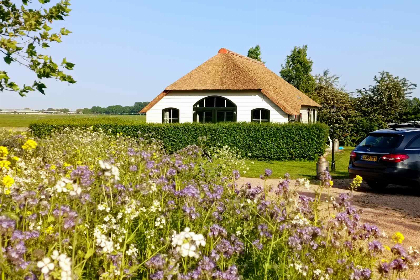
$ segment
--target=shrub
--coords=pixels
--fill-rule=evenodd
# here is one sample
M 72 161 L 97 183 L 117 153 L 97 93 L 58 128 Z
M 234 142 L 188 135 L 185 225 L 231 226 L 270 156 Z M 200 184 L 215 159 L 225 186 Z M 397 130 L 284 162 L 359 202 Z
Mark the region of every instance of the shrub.
M 42 139 L 18 138 L 20 145 L 28 148 L 3 146 L 1 160 L 11 163 L 0 170 L 0 271 L 3 279 L 209 279 L 217 280 L 262 279 L 369 279 L 375 275 L 381 277 L 401 278 L 406 270 L 415 264 L 418 254 L 415 249 L 405 250 L 401 244 L 404 238 L 400 233 L 394 235 L 395 245 L 387 251 L 378 240 L 379 230 L 376 226 L 362 223 L 357 211 L 350 203 L 351 196 L 343 194 L 338 198 L 322 202 L 332 183 L 328 173 L 324 174 L 322 184 L 315 191 L 315 199 L 297 193 L 298 189 L 314 187 L 305 180 L 290 181 L 287 176 L 276 187 L 235 184 L 240 172 L 231 168 L 236 165 L 231 152 L 226 149 L 214 152 L 211 161 L 198 146 L 189 146 L 169 156 L 157 142 L 109 135 L 103 133 L 77 129 Z M 225 155 L 229 158 L 227 165 L 223 167 Z M 265 179 L 271 174 L 270 170 L 266 170 Z
M 299 123 L 283 124 L 232 123 L 206 124 L 189 123 L 183 124 L 132 124 L 127 121 L 121 123 L 117 120 L 99 120 L 81 119 L 70 122 L 54 121 L 39 122 L 29 125 L 35 137 L 44 137 L 54 132 L 62 131 L 66 128 L 72 128 L 81 127 L 86 128 L 91 127 L 95 132 L 100 130 L 113 135 L 120 134 L 137 138 L 139 134 L 143 137 L 151 137 L 162 141 L 164 147 L 168 152 L 172 153 L 190 145 L 203 144 L 210 147 L 217 147 L 228 146 L 236 149 L 244 157 L 271 160 L 312 160 L 323 154 L 328 135 L 328 127 L 323 124 L 303 124 Z

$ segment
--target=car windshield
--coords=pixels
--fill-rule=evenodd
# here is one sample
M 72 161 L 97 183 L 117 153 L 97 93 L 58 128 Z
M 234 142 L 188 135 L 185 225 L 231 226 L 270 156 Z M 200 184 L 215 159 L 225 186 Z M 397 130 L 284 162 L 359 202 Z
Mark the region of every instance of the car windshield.
M 370 135 L 362 141 L 359 145 L 359 147 L 363 147 L 382 148 L 380 149 L 387 148 L 396 148 L 398 145 L 402 137 L 401 135 L 392 135 L 386 134 L 388 135 L 375 134 L 371 134 L 373 135 Z

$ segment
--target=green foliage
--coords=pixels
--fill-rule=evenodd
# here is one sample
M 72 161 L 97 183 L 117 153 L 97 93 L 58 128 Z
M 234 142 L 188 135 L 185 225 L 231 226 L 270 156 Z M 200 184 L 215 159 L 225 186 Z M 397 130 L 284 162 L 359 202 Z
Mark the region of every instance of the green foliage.
M 368 87 L 369 88 L 358 89 L 357 92 L 359 95 L 355 104 L 357 110 L 362 117 L 370 118 L 379 122 L 380 123 L 398 122 L 404 110 L 406 98 L 417 85 L 410 82 L 405 78 L 399 78 L 398 76 L 394 76 L 388 72 L 383 71 L 378 74 L 380 75 L 374 77 L 375 84 Z
M 319 117 L 319 121 L 326 124 L 330 127 L 330 137 L 338 140 L 347 143 L 350 136 L 353 125 L 352 121 L 353 121 L 355 114 L 350 96 L 339 84 L 339 78 L 335 75 L 331 75 L 327 69 L 322 75 L 316 75 L 315 78 L 316 84 L 314 94 L 314 98 L 323 106 L 318 110 Z
M 420 121 L 420 99 L 415 97 L 416 98 L 410 99 L 406 99 L 404 103 L 404 110 L 402 113 L 401 120 L 404 121 Z
M 150 102 L 134 102 L 136 103 L 132 106 L 125 106 L 117 105 L 109 106 L 104 108 L 99 106 L 93 106 L 91 109 L 87 108 L 82 109 L 78 109 L 78 112 L 82 112 L 84 114 L 99 114 L 116 115 L 137 114 Z
M 261 62 L 262 62 L 261 56 L 261 52 L 260 47 L 259 45 L 254 46 L 256 47 L 251 47 L 248 51 L 247 57 L 257 60 Z
M 150 124 L 134 123 L 119 118 L 111 119 L 75 119 L 71 121 L 63 120 L 56 120 L 34 123 L 29 126 L 35 136 L 44 138 L 54 132 L 59 132 L 67 128 L 86 128 L 93 127 L 94 131 L 101 130 L 114 135 L 119 134 L 134 137 L 150 137 L 160 140 L 167 151 L 171 153 L 194 144 L 204 144 L 209 147 L 221 147 L 226 146 L 237 149 L 242 157 L 273 160 L 308 160 L 316 158 L 324 152 L 328 134 L 328 127 L 323 124 L 304 124 L 298 123 L 284 124 L 230 123 L 208 124 L 187 123 L 183 124 Z
M 64 59 L 59 67 L 49 55 L 41 53 L 39 49 L 46 49 L 50 47 L 50 43 L 60 43 L 63 36 L 68 36 L 71 32 L 65 28 L 61 28 L 59 32 L 54 32 L 52 27 L 55 21 L 63 20 L 71 12 L 69 0 L 64 0 L 52 6 L 48 7 L 43 6 L 50 0 L 37 0 L 42 5 L 38 7 L 27 7 L 32 1 L 22 0 L 21 6 L 10 0 L 4 0 L 0 2 L 0 51 L 4 56 L 4 62 L 9 65 L 15 63 L 25 67 L 34 72 L 39 80 L 35 80 L 31 86 L 25 85 L 20 86 L 11 80 L 6 71 L 0 69 L 0 91 L 8 90 L 17 92 L 22 96 L 31 91 L 38 91 L 44 94 L 46 86 L 41 80 L 45 78 L 54 78 L 58 80 L 72 84 L 76 82 L 71 76 L 64 73 L 63 69 L 73 70 L 74 64 Z
M 311 97 L 312 97 L 315 87 L 315 78 L 311 75 L 313 62 L 307 55 L 307 44 L 302 47 L 294 47 L 290 55 L 287 56 L 286 61 L 284 66 L 283 64 L 280 73 L 281 77 L 288 82 L 304 93 Z

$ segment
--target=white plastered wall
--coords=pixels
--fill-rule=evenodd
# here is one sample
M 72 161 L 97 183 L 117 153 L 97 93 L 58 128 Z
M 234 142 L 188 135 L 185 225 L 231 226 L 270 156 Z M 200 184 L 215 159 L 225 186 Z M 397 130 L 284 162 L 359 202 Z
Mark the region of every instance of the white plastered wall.
M 146 119 L 147 123 L 162 123 L 162 110 L 166 108 L 175 108 L 179 109 L 181 123 L 189 122 L 193 122 L 193 106 L 196 102 L 205 97 L 215 95 L 227 98 L 237 105 L 237 122 L 251 122 L 251 110 L 257 108 L 270 109 L 270 122 L 284 123 L 288 121 L 288 115 L 259 91 L 181 91 L 179 92 L 170 92 L 151 108 L 146 114 Z

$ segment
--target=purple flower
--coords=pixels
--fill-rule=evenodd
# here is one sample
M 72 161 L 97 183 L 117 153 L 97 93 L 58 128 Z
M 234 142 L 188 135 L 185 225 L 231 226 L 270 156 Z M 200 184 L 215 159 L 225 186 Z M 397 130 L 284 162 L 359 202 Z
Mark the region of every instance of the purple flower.
M 384 249 L 382 245 L 378 240 L 375 240 L 369 243 L 369 250 L 375 253 L 381 253 L 383 250 Z
M 271 176 L 272 174 L 272 170 L 270 169 L 265 169 L 265 174 L 263 174 L 267 177 Z
M 233 174 L 236 181 L 237 180 L 240 178 L 240 174 L 238 170 L 233 170 Z
M 15 228 L 16 223 L 14 220 L 10 219 L 5 216 L 0 216 L 0 233 L 12 232 Z
M 199 267 L 201 270 L 208 271 L 212 271 L 216 266 L 215 264 L 209 257 L 205 256 L 204 256 L 202 260 L 199 263 Z
M 87 187 L 91 185 L 94 181 L 94 172 L 90 170 L 88 166 L 77 166 L 77 168 L 71 172 L 71 179 L 74 180 L 79 179 L 81 185 Z
M 148 161 L 146 164 L 146 168 L 148 169 L 152 169 L 155 165 L 155 162 L 153 161 Z
M 391 271 L 392 267 L 390 263 L 385 262 L 381 262 L 378 268 L 378 269 L 381 274 L 387 274 Z
M 227 236 L 227 231 L 222 227 L 216 224 L 213 224 L 210 228 L 208 235 L 209 237 L 213 237 L 215 238 L 219 236 L 219 235 L 225 237 Z
M 268 226 L 264 224 L 260 224 L 259 226 L 258 224 L 258 230 L 260 234 L 261 237 L 272 238 L 272 235 L 268 228 Z
M 158 254 L 159 255 L 154 256 L 149 260 L 145 263 L 146 267 L 150 269 L 163 269 L 165 265 L 166 261 L 164 259 L 162 255 Z
M 394 245 L 391 249 L 391 253 L 392 252 L 397 255 L 404 257 L 408 256 L 407 255 L 407 253 L 403 246 L 399 244 Z
M 160 280 L 164 278 L 164 274 L 163 271 L 159 271 L 155 273 L 151 275 L 150 274 L 150 279 L 155 280 Z
M 255 240 L 252 242 L 253 246 L 257 248 L 258 250 L 262 250 L 263 246 L 263 245 L 258 238 L 257 240 Z
M 129 167 L 129 171 L 134 172 L 136 172 L 138 170 L 137 165 L 132 165 Z
M 178 173 L 177 172 L 175 169 L 171 168 L 167 171 L 167 175 L 170 176 L 174 176 Z
M 288 245 L 292 248 L 293 248 L 299 251 L 302 249 L 301 242 L 301 240 L 296 236 L 290 236 L 288 240 Z
M 402 271 L 408 269 L 408 267 L 406 263 L 405 263 L 403 259 L 399 258 L 395 259 L 390 263 L 392 264 L 390 264 L 393 269 L 398 271 Z
M 233 247 L 229 241 L 225 239 L 220 240 L 215 247 L 215 250 L 220 253 L 222 253 L 225 258 L 230 258 L 233 254 L 235 251 Z

